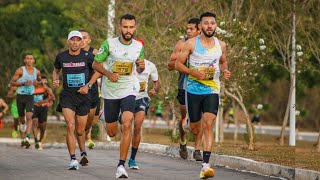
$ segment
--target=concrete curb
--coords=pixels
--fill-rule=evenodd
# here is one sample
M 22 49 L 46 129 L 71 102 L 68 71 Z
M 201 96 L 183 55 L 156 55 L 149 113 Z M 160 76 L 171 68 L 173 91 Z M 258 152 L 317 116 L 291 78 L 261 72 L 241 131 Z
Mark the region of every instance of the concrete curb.
M 214 166 L 221 166 L 242 171 L 247 171 L 269 176 L 285 178 L 285 179 L 306 180 L 320 180 L 320 172 L 309 170 L 288 167 L 270 163 L 266 163 L 260 162 L 245 158 L 225 155 L 212 154 L 210 161 L 211 161 Z M 139 146 L 139 151 L 145 152 L 149 152 L 157 154 L 161 154 L 173 157 L 180 157 L 179 152 L 179 147 L 175 146 L 171 146 L 156 144 L 141 143 Z M 95 149 L 119 149 L 119 142 L 95 142 Z M 47 143 L 43 145 L 45 149 L 52 148 L 67 148 L 66 143 Z M 194 148 L 188 146 L 188 159 L 193 159 L 192 156 Z M 0 141 L 1 142 L 7 144 L 17 144 L 21 141 L 14 141 L 10 142 L 6 141 Z

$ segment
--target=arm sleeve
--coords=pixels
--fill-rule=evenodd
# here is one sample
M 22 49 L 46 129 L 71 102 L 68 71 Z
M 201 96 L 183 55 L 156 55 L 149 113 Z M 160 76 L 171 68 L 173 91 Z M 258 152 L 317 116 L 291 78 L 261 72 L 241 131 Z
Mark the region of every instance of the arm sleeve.
M 96 60 L 96 61 L 101 63 L 105 61 L 106 61 L 106 60 L 109 55 L 109 47 L 108 40 L 107 40 L 105 41 L 104 41 L 100 47 L 98 52 L 95 56 L 94 60 Z
M 158 81 L 158 72 L 156 66 L 152 63 L 150 67 L 151 70 L 151 74 L 150 74 L 152 81 Z
M 60 61 L 59 55 L 57 55 L 57 56 L 54 63 L 54 67 L 57 69 L 61 69 L 62 67 Z

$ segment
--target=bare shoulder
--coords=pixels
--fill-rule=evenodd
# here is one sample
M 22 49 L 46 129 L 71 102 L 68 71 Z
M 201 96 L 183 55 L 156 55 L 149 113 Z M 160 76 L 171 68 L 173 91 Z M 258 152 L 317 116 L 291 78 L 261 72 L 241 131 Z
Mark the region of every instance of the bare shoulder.
M 23 70 L 21 66 L 20 68 L 17 69 L 15 73 L 17 75 L 22 75 L 23 74 Z
M 184 39 L 182 39 L 178 41 L 175 47 L 175 50 L 173 51 L 179 51 L 177 52 L 181 51 L 182 48 L 186 42 Z
M 227 45 L 226 44 L 224 41 L 219 40 L 219 45 L 220 43 L 221 48 L 225 49 Z

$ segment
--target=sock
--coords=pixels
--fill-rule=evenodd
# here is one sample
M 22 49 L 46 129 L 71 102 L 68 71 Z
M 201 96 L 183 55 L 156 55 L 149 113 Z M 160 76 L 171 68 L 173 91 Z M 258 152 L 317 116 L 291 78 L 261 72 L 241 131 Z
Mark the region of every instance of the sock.
M 118 166 L 116 167 L 119 167 L 121 165 L 125 166 L 125 161 L 123 160 L 119 160 Z
M 138 148 L 134 148 L 132 147 L 131 153 L 131 157 L 130 158 L 134 160 L 135 160 L 135 157 L 137 153 Z
M 71 161 L 72 160 L 76 160 L 76 158 L 75 154 L 71 155 L 70 156 Z
M 195 150 L 195 152 L 200 152 L 200 150 Z
M 27 136 L 30 140 L 30 134 L 26 134 L 26 138 Z
M 39 142 L 37 138 L 35 136 L 34 140 L 35 138 L 35 143 L 38 143 Z
M 86 151 L 82 151 L 81 154 L 81 156 L 87 156 L 87 155 Z
M 187 141 L 186 139 L 183 141 L 182 142 L 180 138 L 180 144 L 182 145 L 186 145 Z
M 203 151 L 203 162 L 205 163 L 209 163 L 210 155 L 211 157 L 211 152 L 209 151 Z

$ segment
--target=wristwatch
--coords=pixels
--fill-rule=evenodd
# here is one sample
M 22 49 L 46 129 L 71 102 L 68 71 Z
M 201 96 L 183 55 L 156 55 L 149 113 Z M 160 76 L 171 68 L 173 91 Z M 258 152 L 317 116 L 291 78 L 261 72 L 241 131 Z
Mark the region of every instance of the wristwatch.
M 88 88 L 91 89 L 92 88 L 92 84 L 88 83 Z

